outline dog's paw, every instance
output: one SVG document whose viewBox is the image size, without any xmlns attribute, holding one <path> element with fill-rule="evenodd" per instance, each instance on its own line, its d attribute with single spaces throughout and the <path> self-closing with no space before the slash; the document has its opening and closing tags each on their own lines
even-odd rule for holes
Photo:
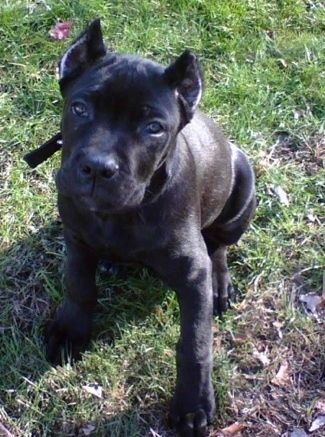
<svg viewBox="0 0 325 437">
<path fill-rule="evenodd" d="M 177 430 L 181 437 L 205 437 L 208 429 L 208 426 L 211 422 L 215 413 L 216 408 L 213 387 L 209 377 L 203 387 L 194 380 L 192 385 L 183 386 L 179 391 L 176 387 L 175 395 L 172 402 L 169 414 L 169 422 L 171 426 Z"/>
<path fill-rule="evenodd" d="M 176 415 L 171 412 L 169 418 L 171 426 L 175 428 L 178 432 L 181 437 L 205 437 L 207 434 L 208 421 L 207 416 L 204 410 L 200 409 L 198 411 L 181 416 Z"/>
<path fill-rule="evenodd" d="M 57 312 L 54 319 L 45 329 L 46 358 L 52 365 L 61 365 L 68 362 L 78 360 L 81 358 L 81 354 L 86 348 L 90 340 L 91 324 L 91 315 L 87 312 L 81 310 L 76 305 L 73 309 L 70 305 L 64 304 Z"/>
<path fill-rule="evenodd" d="M 234 296 L 234 288 L 231 281 L 230 276 L 228 271 L 217 275 L 217 284 L 214 290 L 213 297 L 213 304 L 214 306 L 213 311 L 213 315 L 221 317 L 231 306 L 231 301 Z"/>
<path fill-rule="evenodd" d="M 100 261 L 98 268 L 100 273 L 108 276 L 115 275 L 119 273 L 120 268 L 121 267 L 116 264 L 110 263 L 104 261 Z"/>
</svg>

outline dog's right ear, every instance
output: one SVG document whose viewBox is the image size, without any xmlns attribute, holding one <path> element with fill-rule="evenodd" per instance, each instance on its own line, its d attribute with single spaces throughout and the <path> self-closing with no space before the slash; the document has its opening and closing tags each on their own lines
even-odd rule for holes
<svg viewBox="0 0 325 437">
<path fill-rule="evenodd" d="M 105 56 L 107 51 L 103 39 L 101 27 L 100 23 L 100 19 L 92 21 L 85 31 L 79 35 L 68 50 L 63 56 L 59 64 L 59 80 L 61 91 L 69 81 L 81 75 L 88 68 L 94 64 L 101 58 Z"/>
<path fill-rule="evenodd" d="M 191 51 L 187 50 L 173 62 L 165 71 L 165 77 L 170 86 L 174 89 L 175 93 L 180 105 L 182 116 L 182 121 L 181 125 L 182 127 L 190 121 L 201 98 L 203 85 L 202 84 L 203 81 L 202 72 L 197 58 Z"/>
</svg>

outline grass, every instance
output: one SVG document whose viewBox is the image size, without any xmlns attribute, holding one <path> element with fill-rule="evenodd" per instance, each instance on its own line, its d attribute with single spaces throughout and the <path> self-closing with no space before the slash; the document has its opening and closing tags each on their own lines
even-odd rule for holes
<svg viewBox="0 0 325 437">
<path fill-rule="evenodd" d="M 201 107 L 221 125 L 227 134 L 245 149 L 253 162 L 257 178 L 258 206 L 256 217 L 250 229 L 238 246 L 230 250 L 231 272 L 242 293 L 238 301 L 222 321 L 215 319 L 214 382 L 218 395 L 219 409 L 210 436 L 236 421 L 243 425 L 242 436 L 292 436 L 296 428 L 314 437 L 324 435 L 324 427 L 309 433 L 312 421 L 322 413 L 318 402 L 325 398 L 325 350 L 324 317 L 308 313 L 298 297 L 309 292 L 322 293 L 322 278 L 325 262 L 325 176 L 324 168 L 325 156 L 325 52 L 324 47 L 325 5 L 323 1 L 185 0 L 74 1 L 70 0 L 3 0 L 0 6 L 0 172 L 1 190 L 0 267 L 0 435 L 29 436 L 68 436 L 77 435 L 116 436 L 173 436 L 166 424 L 166 415 L 175 380 L 174 348 L 178 335 L 178 309 L 174 294 L 146 270 L 138 269 L 111 276 L 99 275 L 100 297 L 91 349 L 85 353 L 83 360 L 72 367 L 52 368 L 45 361 L 42 335 L 43 327 L 51 313 L 62 300 L 62 281 L 64 246 L 57 210 L 53 174 L 60 164 L 58 155 L 31 172 L 22 160 L 24 153 L 40 145 L 59 129 L 61 102 L 55 75 L 56 63 L 70 42 L 51 41 L 47 32 L 59 19 L 73 21 L 74 36 L 93 18 L 102 17 L 106 40 L 111 49 L 150 57 L 167 64 L 186 48 L 194 50 L 200 58 L 205 72 L 206 91 Z M 284 206 L 273 191 L 279 185 L 288 194 L 289 206 Z M 285 362 L 288 377 L 279 384 L 273 380 Z"/>
</svg>

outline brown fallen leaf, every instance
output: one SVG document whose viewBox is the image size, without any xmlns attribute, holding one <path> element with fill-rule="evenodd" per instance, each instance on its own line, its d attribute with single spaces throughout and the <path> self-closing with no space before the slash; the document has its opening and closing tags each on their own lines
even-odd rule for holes
<svg viewBox="0 0 325 437">
<path fill-rule="evenodd" d="M 283 335 L 281 329 L 284 325 L 285 324 L 278 321 L 275 321 L 272 323 L 275 328 L 276 328 L 280 339 L 284 338 L 283 337 Z"/>
<path fill-rule="evenodd" d="M 232 340 L 234 344 L 239 345 L 245 344 L 246 343 L 250 341 L 251 341 L 251 336 L 249 333 L 245 332 L 243 333 L 236 333 L 232 334 L 232 336 L 231 340 Z"/>
<path fill-rule="evenodd" d="M 272 378 L 271 382 L 273 385 L 282 386 L 282 387 L 287 385 L 291 383 L 291 378 L 289 372 L 289 365 L 288 361 L 284 360 L 281 364 L 279 369 L 277 373 L 273 379 Z"/>
<path fill-rule="evenodd" d="M 62 40 L 63 40 L 69 37 L 71 33 L 72 27 L 72 23 L 67 21 L 63 21 L 65 22 L 58 22 L 51 30 L 50 28 L 49 34 L 53 39 Z"/>
<path fill-rule="evenodd" d="M 231 425 L 219 431 L 210 434 L 210 437 L 240 437 L 241 433 L 247 426 L 247 424 L 238 422 L 236 422 Z"/>
</svg>

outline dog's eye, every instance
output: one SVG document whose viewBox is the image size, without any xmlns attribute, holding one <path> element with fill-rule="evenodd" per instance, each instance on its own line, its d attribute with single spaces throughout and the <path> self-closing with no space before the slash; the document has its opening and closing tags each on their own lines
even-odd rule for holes
<svg viewBox="0 0 325 437">
<path fill-rule="evenodd" d="M 76 115 L 80 117 L 84 117 L 88 116 L 87 108 L 85 104 L 82 102 L 73 102 L 71 106 L 71 110 L 74 115 Z"/>
<path fill-rule="evenodd" d="M 145 128 L 147 133 L 153 135 L 158 135 L 163 133 L 164 129 L 162 125 L 158 122 L 155 121 L 150 123 Z"/>
</svg>

